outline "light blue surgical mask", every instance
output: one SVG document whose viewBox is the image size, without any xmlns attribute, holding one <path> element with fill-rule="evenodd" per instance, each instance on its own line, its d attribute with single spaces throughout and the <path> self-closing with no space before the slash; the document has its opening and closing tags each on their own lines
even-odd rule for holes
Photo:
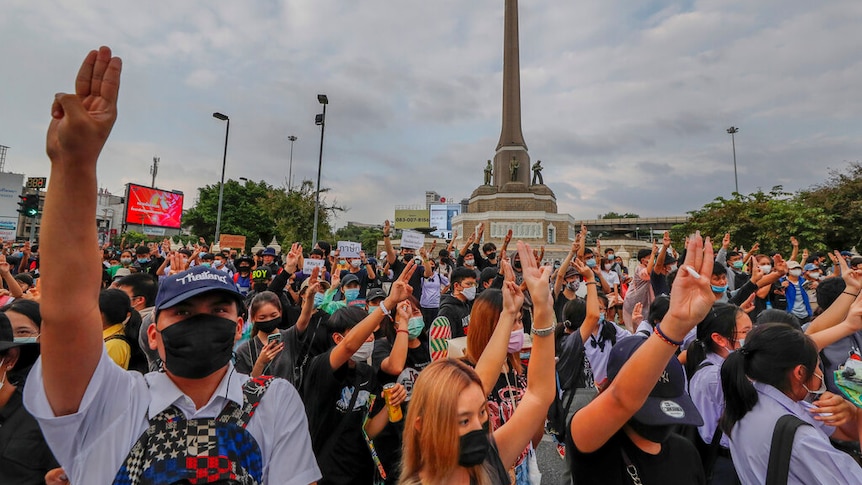
<svg viewBox="0 0 862 485">
<path fill-rule="evenodd" d="M 410 340 L 418 338 L 424 328 L 424 320 L 422 316 L 416 316 L 408 319 L 408 335 Z"/>
<path fill-rule="evenodd" d="M 149 259 L 147 258 L 137 258 L 137 262 L 143 264 L 148 263 L 149 261 Z"/>
<path fill-rule="evenodd" d="M 368 314 L 371 314 L 378 309 L 379 306 L 368 306 Z"/>
<path fill-rule="evenodd" d="M 318 308 L 323 304 L 324 300 L 324 294 L 320 293 L 315 293 L 315 294 L 313 298 L 313 304 L 314 308 Z"/>
<path fill-rule="evenodd" d="M 734 262 L 733 262 L 732 266 L 736 269 L 742 269 L 743 265 L 743 261 L 739 260 Z"/>
<path fill-rule="evenodd" d="M 727 290 L 727 285 L 720 286 L 712 285 L 711 286 L 711 290 L 716 293 L 725 293 Z"/>
<path fill-rule="evenodd" d="M 600 323 L 601 322 L 605 321 L 606 313 L 604 312 L 600 312 L 599 319 Z"/>
<path fill-rule="evenodd" d="M 345 289 L 344 291 L 344 295 L 345 299 L 347 302 L 351 302 L 357 299 L 359 295 L 359 289 L 357 288 L 352 288 L 350 289 Z"/>
<path fill-rule="evenodd" d="M 591 258 L 591 259 L 586 260 L 586 264 L 589 268 L 593 268 L 596 267 L 596 263 L 597 265 L 595 258 Z"/>
</svg>

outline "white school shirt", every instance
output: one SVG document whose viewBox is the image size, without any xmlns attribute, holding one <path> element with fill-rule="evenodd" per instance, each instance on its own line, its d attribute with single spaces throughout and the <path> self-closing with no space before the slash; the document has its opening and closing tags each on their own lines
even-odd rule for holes
<svg viewBox="0 0 862 485">
<path fill-rule="evenodd" d="M 41 372 L 41 356 L 32 369 L 23 393 L 26 409 L 37 419 L 48 444 L 73 484 L 111 484 L 132 447 L 148 426 L 147 415 L 155 416 L 171 405 L 176 406 L 188 419 L 213 418 L 219 415 L 228 401 L 243 405 L 242 385 L 251 378 L 235 371 L 232 364 L 208 403 L 196 410 L 193 401 L 181 392 L 165 373 L 152 372 L 143 377 L 140 373 L 124 370 L 112 362 L 104 351 L 84 394 L 77 413 L 56 417 L 46 398 Z M 263 481 L 269 485 L 277 484 L 306 485 L 322 477 L 313 454 L 304 407 L 296 390 L 285 380 L 277 379 L 271 383 L 246 428 L 261 449 L 263 465 Z"/>
</svg>

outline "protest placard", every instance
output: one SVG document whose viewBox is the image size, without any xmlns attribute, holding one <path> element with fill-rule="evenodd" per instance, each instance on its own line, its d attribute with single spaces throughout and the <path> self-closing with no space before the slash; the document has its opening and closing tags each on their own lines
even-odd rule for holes
<svg viewBox="0 0 862 485">
<path fill-rule="evenodd" d="M 303 274 L 310 275 L 315 267 L 321 268 L 324 272 L 325 261 L 322 259 L 317 259 L 305 258 L 303 265 Z"/>
<path fill-rule="evenodd" d="M 401 243 L 401 248 L 415 249 L 419 249 L 423 247 L 425 238 L 424 234 L 414 231 L 410 231 L 406 230 L 402 232 Z"/>
<path fill-rule="evenodd" d="M 356 258 L 360 257 L 360 252 L 362 249 L 361 243 L 357 242 L 347 241 L 338 241 L 337 246 L 339 253 L 340 257 L 345 258 Z"/>
</svg>

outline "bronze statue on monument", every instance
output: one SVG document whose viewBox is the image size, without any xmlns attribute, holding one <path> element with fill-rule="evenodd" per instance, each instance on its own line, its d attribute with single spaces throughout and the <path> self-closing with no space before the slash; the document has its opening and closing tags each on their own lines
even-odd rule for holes
<svg viewBox="0 0 862 485">
<path fill-rule="evenodd" d="M 537 162 L 532 166 L 533 176 L 532 181 L 532 185 L 536 185 L 538 180 L 538 184 L 544 185 L 543 176 L 541 172 L 543 168 L 541 165 L 541 160 L 537 160 Z"/>
<path fill-rule="evenodd" d="M 512 182 L 516 182 L 518 178 L 518 171 L 520 164 L 517 157 L 513 156 L 510 162 L 510 179 Z"/>
<path fill-rule="evenodd" d="M 487 160 L 487 164 L 484 170 L 484 185 L 491 185 L 492 178 L 493 172 L 492 162 L 491 160 Z"/>
</svg>

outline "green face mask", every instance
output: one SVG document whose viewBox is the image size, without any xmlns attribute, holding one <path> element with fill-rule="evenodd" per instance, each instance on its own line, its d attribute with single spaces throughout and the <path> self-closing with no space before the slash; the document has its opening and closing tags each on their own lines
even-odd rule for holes
<svg viewBox="0 0 862 485">
<path fill-rule="evenodd" d="M 422 316 L 416 316 L 409 319 L 408 324 L 408 335 L 410 339 L 414 339 L 418 338 L 424 328 L 424 320 Z"/>
</svg>

